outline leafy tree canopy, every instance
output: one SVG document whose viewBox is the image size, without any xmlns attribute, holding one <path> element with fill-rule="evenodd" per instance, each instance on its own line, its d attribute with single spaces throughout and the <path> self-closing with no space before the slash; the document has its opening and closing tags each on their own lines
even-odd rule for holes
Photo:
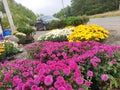
<svg viewBox="0 0 120 90">
<path fill-rule="evenodd" d="M 68 16 L 71 15 L 69 16 L 73 15 L 71 16 L 84 15 L 92 15 L 101 13 L 109 11 L 118 10 L 119 8 L 119 6 L 120 0 L 71 0 L 72 4 L 71 2 L 71 6 L 67 7 L 63 9 L 59 12 L 53 15 L 55 16 L 61 18 L 59 17 L 66 15 Z"/>
<path fill-rule="evenodd" d="M 36 19 L 36 15 L 30 10 L 20 4 L 17 3 L 13 0 L 8 0 L 9 7 L 14 21 L 15 26 L 18 27 L 24 27 L 33 26 Z M 9 26 L 9 25 L 6 15 L 4 15 L 4 17 L 2 21 L 3 23 L 4 28 L 10 27 Z M 0 12 L 1 10 L 4 14 L 5 12 L 4 7 L 1 1 L 0 3 Z"/>
</svg>

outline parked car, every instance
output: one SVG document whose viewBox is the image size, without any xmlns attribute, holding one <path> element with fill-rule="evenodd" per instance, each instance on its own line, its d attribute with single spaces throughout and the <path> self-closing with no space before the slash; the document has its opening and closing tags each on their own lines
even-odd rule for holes
<svg viewBox="0 0 120 90">
<path fill-rule="evenodd" d="M 37 19 L 35 23 L 35 26 L 37 30 L 47 30 L 47 27 L 50 22 L 54 20 L 59 20 L 59 19 L 52 16 L 42 16 L 38 18 Z"/>
</svg>

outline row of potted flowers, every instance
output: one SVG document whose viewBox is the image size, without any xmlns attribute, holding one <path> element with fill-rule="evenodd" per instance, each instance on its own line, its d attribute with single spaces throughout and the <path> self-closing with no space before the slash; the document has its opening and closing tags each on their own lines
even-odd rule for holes
<svg viewBox="0 0 120 90">
<path fill-rule="evenodd" d="M 71 41 L 69 42 L 76 41 L 87 41 L 85 40 L 90 41 L 88 40 L 98 41 L 102 42 L 103 41 L 107 38 L 108 38 L 108 36 L 109 32 L 100 26 L 93 24 L 89 24 L 91 25 L 80 25 L 75 27 L 71 26 L 70 28 L 70 26 L 63 29 L 56 29 L 51 31 L 46 34 L 39 37 L 38 40 L 39 41 L 59 41 L 57 42 L 66 41 Z"/>
</svg>

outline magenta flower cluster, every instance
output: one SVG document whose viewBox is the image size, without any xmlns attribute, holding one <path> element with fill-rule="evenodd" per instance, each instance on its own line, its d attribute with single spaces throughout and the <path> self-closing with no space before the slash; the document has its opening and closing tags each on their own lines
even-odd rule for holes
<svg viewBox="0 0 120 90">
<path fill-rule="evenodd" d="M 79 67 L 76 62 L 69 59 L 66 63 L 66 60 L 58 61 L 48 61 L 45 63 L 41 63 L 40 61 L 22 60 L 18 60 L 11 63 L 7 62 L 3 63 L 5 64 L 0 64 L 0 68 L 1 66 L 3 70 L 2 73 L 3 74 L 2 77 L 3 77 L 0 82 L 0 87 L 3 88 L 6 86 L 4 85 L 8 86 L 8 89 L 15 90 L 46 90 L 44 89 L 51 90 L 73 90 L 75 88 L 73 84 L 74 84 L 78 87 L 75 89 L 82 88 L 82 86 L 87 87 L 89 87 L 91 83 L 86 79 L 84 77 L 82 73 L 80 73 L 81 71 Z"/>
<path fill-rule="evenodd" d="M 112 67 L 115 66 L 118 61 L 117 57 L 114 57 L 114 53 L 118 50 L 120 50 L 120 48 L 118 47 L 110 46 L 106 45 L 96 42 L 89 41 L 85 42 L 59 42 L 61 43 L 55 42 L 45 42 L 31 45 L 26 47 L 27 50 L 30 55 L 34 57 L 34 60 L 17 60 L 12 62 L 8 62 L 0 63 L 0 68 L 1 72 L 0 77 L 0 90 L 51 90 L 86 90 L 90 88 L 93 83 L 91 78 L 100 78 L 101 82 L 106 82 L 107 86 L 109 82 L 106 81 L 110 80 L 108 76 L 111 72 L 105 71 L 103 71 L 105 70 L 100 68 L 104 68 L 109 65 Z"/>
<path fill-rule="evenodd" d="M 70 58 L 74 59 L 79 58 L 79 62 L 84 62 L 83 59 L 87 59 L 89 56 L 91 59 L 90 61 L 93 66 L 97 66 L 97 64 L 101 62 L 100 57 L 99 59 L 96 55 L 99 53 L 105 53 L 109 56 L 108 57 L 114 56 L 113 55 L 115 51 L 120 49 L 120 48 L 115 46 L 111 46 L 99 43 L 100 42 L 85 41 L 83 42 L 48 42 L 33 44 L 26 47 L 26 51 L 27 50 L 29 55 L 34 57 L 31 58 L 41 60 L 42 62 L 46 62 L 48 60 L 54 60 L 58 61 L 63 59 L 65 60 Z M 113 61 L 112 59 L 111 61 Z"/>
</svg>

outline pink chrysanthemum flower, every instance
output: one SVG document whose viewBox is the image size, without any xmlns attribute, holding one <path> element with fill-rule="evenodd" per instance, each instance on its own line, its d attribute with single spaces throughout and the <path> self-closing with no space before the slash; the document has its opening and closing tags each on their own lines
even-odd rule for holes
<svg viewBox="0 0 120 90">
<path fill-rule="evenodd" d="M 93 72 L 89 70 L 87 73 L 87 76 L 92 77 L 93 76 Z"/>
<path fill-rule="evenodd" d="M 108 75 L 107 74 L 103 74 L 102 73 L 101 78 L 103 81 L 107 81 L 108 79 Z"/>
<path fill-rule="evenodd" d="M 81 77 L 77 77 L 76 80 L 76 82 L 78 85 L 83 84 L 83 79 Z"/>
<path fill-rule="evenodd" d="M 111 60 L 110 63 L 110 64 L 114 65 L 112 64 L 116 64 L 116 61 L 115 60 Z"/>
<path fill-rule="evenodd" d="M 44 82 L 45 85 L 50 86 L 53 82 L 53 76 L 51 75 L 49 75 L 45 77 Z"/>
<path fill-rule="evenodd" d="M 85 85 L 88 87 L 92 84 L 88 81 L 85 81 Z"/>
</svg>

